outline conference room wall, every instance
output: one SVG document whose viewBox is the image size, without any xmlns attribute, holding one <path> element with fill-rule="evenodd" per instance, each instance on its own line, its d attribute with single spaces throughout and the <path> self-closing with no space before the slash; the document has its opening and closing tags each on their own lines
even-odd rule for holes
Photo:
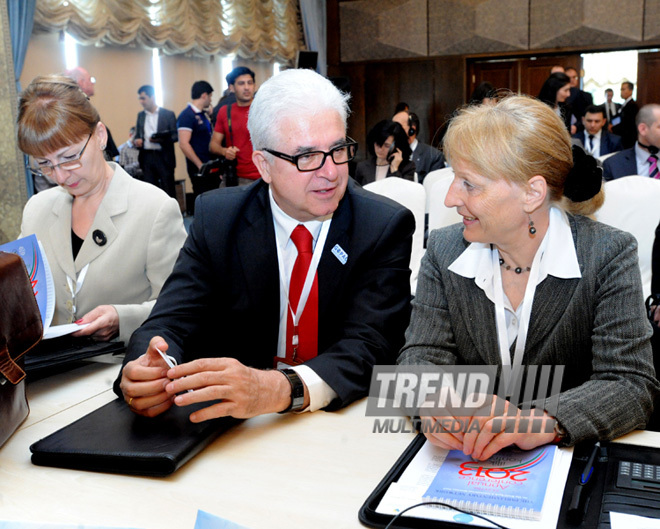
<svg viewBox="0 0 660 529">
<path fill-rule="evenodd" d="M 137 98 L 137 89 L 144 84 L 153 84 L 152 61 L 152 49 L 123 46 L 107 46 L 99 47 L 77 45 L 78 64 L 86 68 L 96 79 L 95 94 L 91 100 L 99 112 L 102 120 L 111 130 L 117 146 L 126 141 L 130 127 L 135 125 L 137 113 L 142 110 Z M 221 97 L 226 84 L 222 67 L 222 57 L 191 57 L 183 55 L 169 56 L 161 55 L 161 74 L 163 90 L 163 106 L 178 115 L 185 107 L 190 99 L 190 90 L 194 80 L 207 80 L 214 88 L 214 104 Z M 64 44 L 58 33 L 32 34 L 26 55 L 25 63 L 20 79 L 23 89 L 35 76 L 52 73 L 59 73 L 65 70 Z M 273 67 L 271 63 L 236 59 L 233 66 L 247 66 L 255 71 L 257 86 L 272 75 Z M 192 186 L 187 176 L 185 158 L 178 146 L 175 150 L 177 159 L 176 179 L 186 179 L 186 192 L 192 192 Z"/>
</svg>

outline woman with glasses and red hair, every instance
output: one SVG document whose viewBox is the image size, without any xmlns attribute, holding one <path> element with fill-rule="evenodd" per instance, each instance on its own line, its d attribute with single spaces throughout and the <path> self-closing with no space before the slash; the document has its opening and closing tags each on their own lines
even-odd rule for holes
<svg viewBox="0 0 660 529">
<path fill-rule="evenodd" d="M 73 80 L 64 76 L 37 76 L 23 92 L 19 100 L 18 141 L 20 149 L 30 157 L 30 169 L 33 174 L 49 177 L 58 186 L 37 194 L 28 201 L 23 213 L 21 237 L 35 233 L 43 247 L 53 275 L 56 300 L 53 324 L 79 323 L 87 325 L 73 336 L 90 336 L 97 340 L 119 339 L 126 342 L 134 330 L 146 319 L 186 237 L 181 215 L 177 202 L 153 185 L 133 179 L 118 165 L 105 160 L 103 154 L 108 136 L 107 130 L 87 97 Z"/>
</svg>

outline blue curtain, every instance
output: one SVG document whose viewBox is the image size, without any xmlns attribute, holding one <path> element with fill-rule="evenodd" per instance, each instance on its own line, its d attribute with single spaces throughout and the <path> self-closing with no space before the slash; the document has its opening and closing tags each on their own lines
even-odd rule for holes
<svg viewBox="0 0 660 529">
<path fill-rule="evenodd" d="M 327 76 L 327 57 L 326 52 L 327 48 L 326 31 L 326 0 L 300 0 L 300 7 L 304 33 L 307 46 L 309 50 L 318 52 L 317 72 L 324 76 Z"/>
<path fill-rule="evenodd" d="M 35 9 L 36 9 L 36 0 L 6 0 L 7 2 L 10 32 L 12 45 L 12 50 L 16 89 L 20 94 L 21 88 L 19 79 L 22 71 L 29 42 L 32 33 Z M 34 189 L 32 175 L 26 168 L 25 177 L 28 198 L 34 194 Z"/>
</svg>

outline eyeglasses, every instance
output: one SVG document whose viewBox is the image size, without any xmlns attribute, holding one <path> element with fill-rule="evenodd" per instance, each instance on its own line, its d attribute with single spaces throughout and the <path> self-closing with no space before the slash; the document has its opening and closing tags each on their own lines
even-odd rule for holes
<svg viewBox="0 0 660 529">
<path fill-rule="evenodd" d="M 64 170 L 74 170 L 82 167 L 81 158 L 91 138 L 92 134 L 90 134 L 81 151 L 74 157 L 58 164 L 53 165 L 49 163 L 41 165 L 37 163 L 32 159 L 28 167 L 31 172 L 35 175 L 51 176 L 58 167 Z"/>
<path fill-rule="evenodd" d="M 345 164 L 352 160 L 356 154 L 358 146 L 357 142 L 347 137 L 347 142 L 334 148 L 327 152 L 321 151 L 311 151 L 296 155 L 289 155 L 270 149 L 263 149 L 267 152 L 277 157 L 285 160 L 295 165 L 299 171 L 304 172 L 314 171 L 320 169 L 325 163 L 327 157 L 330 156 L 333 162 L 337 165 Z"/>
</svg>

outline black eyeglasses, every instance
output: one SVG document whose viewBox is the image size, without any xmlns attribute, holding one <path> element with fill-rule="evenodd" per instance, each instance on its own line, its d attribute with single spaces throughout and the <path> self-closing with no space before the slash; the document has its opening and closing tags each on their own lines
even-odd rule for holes
<svg viewBox="0 0 660 529">
<path fill-rule="evenodd" d="M 48 163 L 41 165 L 34 160 L 32 158 L 28 167 L 31 172 L 35 175 L 40 175 L 51 176 L 57 167 L 67 170 L 74 170 L 82 167 L 81 158 L 91 138 L 92 134 L 90 134 L 81 151 L 77 155 L 70 159 L 55 165 Z"/>
<path fill-rule="evenodd" d="M 327 152 L 321 151 L 311 151 L 296 155 L 289 155 L 270 149 L 263 149 L 267 152 L 277 157 L 285 160 L 295 165 L 299 171 L 304 172 L 314 171 L 320 169 L 325 163 L 327 157 L 330 156 L 334 163 L 338 165 L 347 163 L 355 157 L 358 146 L 357 142 L 347 137 L 347 142 L 334 148 Z"/>
</svg>

